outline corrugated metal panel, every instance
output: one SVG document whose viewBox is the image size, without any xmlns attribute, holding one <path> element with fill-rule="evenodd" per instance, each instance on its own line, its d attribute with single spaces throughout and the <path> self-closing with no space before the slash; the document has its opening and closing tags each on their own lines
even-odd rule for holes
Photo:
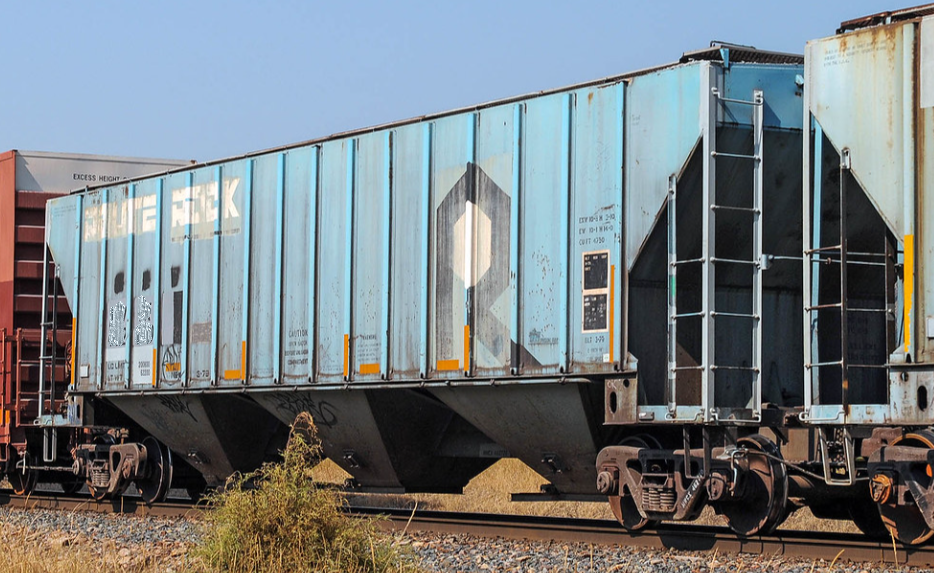
<svg viewBox="0 0 934 573">
<path fill-rule="evenodd" d="M 663 207 L 668 194 L 668 176 L 680 173 L 687 158 L 701 135 L 700 116 L 700 101 L 706 101 L 707 94 L 701 94 L 701 77 L 706 74 L 708 64 L 703 63 L 654 73 L 633 80 L 627 91 L 626 112 L 626 199 L 626 266 L 631 270 Z"/>
<path fill-rule="evenodd" d="M 131 314 L 130 331 L 127 338 L 132 347 L 130 358 L 129 381 L 132 386 L 152 387 L 154 379 L 155 367 L 156 332 L 158 325 L 154 306 L 159 292 L 157 269 L 159 242 L 158 226 L 159 222 L 157 209 L 161 196 L 160 180 L 148 180 L 135 185 L 132 243 L 132 259 L 134 263 L 129 272 L 132 277 L 131 281 L 132 302 L 128 310 Z"/>
<path fill-rule="evenodd" d="M 913 81 L 913 58 L 914 30 L 913 26 L 894 25 L 867 29 L 859 32 L 809 42 L 807 46 L 806 86 L 809 109 L 838 152 L 849 148 L 853 173 L 895 234 L 900 237 L 906 234 L 904 224 L 904 193 L 910 193 L 915 181 L 907 146 L 911 145 L 912 90 L 904 91 Z"/>
<path fill-rule="evenodd" d="M 392 377 L 396 379 L 419 379 L 431 369 L 427 367 L 428 325 L 429 211 L 431 178 L 430 174 L 431 124 L 402 127 L 395 131 L 393 141 L 393 171 L 391 258 L 391 355 Z"/>
<path fill-rule="evenodd" d="M 378 380 L 388 372 L 388 357 L 383 355 L 388 348 L 388 307 L 389 237 L 391 186 L 390 170 L 392 147 L 391 132 L 384 132 L 363 136 L 358 139 L 358 151 L 356 163 L 353 223 L 354 233 L 353 241 L 352 316 L 351 347 L 353 360 L 352 369 L 354 379 L 359 381 Z"/>
<path fill-rule="evenodd" d="M 517 119 L 517 106 L 508 105 L 483 110 L 478 114 L 476 166 L 473 199 L 475 206 L 474 216 L 473 291 L 471 331 L 471 351 L 474 373 L 479 376 L 508 376 L 513 365 L 513 337 L 511 330 L 514 301 L 513 285 L 510 280 L 512 213 L 517 177 L 515 155 L 520 137 L 521 119 Z"/>
<path fill-rule="evenodd" d="M 855 30 L 866 27 L 887 24 L 900 21 L 922 17 L 934 13 L 934 4 L 929 4 L 920 6 L 892 11 L 887 11 L 841 22 L 840 26 L 837 32 L 842 33 L 851 30 Z"/>
<path fill-rule="evenodd" d="M 314 303 L 316 248 L 317 160 L 317 147 L 310 147 L 288 151 L 285 161 L 285 192 L 282 261 L 281 338 L 281 383 L 308 383 L 313 377 Z"/>
<path fill-rule="evenodd" d="M 730 63 L 791 64 L 804 64 L 804 55 L 769 51 L 757 49 L 751 46 L 745 46 L 713 42 L 709 48 L 687 52 L 682 55 L 680 62 L 685 63 L 695 61 L 718 61 Z"/>
<path fill-rule="evenodd" d="M 193 161 L 109 156 L 29 151 L 15 151 L 16 172 L 15 189 L 56 193 L 66 193 L 72 190 L 92 186 L 116 184 L 124 180 L 168 170 L 191 164 Z"/>
<path fill-rule="evenodd" d="M 525 374 L 557 374 L 565 371 L 568 363 L 568 268 L 569 192 L 571 159 L 570 148 L 572 117 L 571 94 L 557 94 L 528 102 L 524 123 L 524 148 L 520 210 L 520 234 L 519 273 L 520 371 Z"/>
<path fill-rule="evenodd" d="M 552 95 L 365 136 L 197 168 L 140 184 L 84 194 L 92 214 L 103 193 L 108 195 L 105 212 L 119 214 L 157 192 L 162 233 L 158 254 L 144 231 L 128 256 L 126 233 L 99 241 L 118 221 L 88 223 L 90 245 L 81 255 L 90 264 L 98 249 L 106 257 L 108 326 L 118 322 L 122 303 L 135 317 L 151 303 L 157 324 L 159 385 L 170 389 L 187 380 L 194 386 L 317 382 L 324 384 L 378 379 L 413 380 L 422 377 L 504 376 L 613 371 L 625 357 L 623 307 L 626 279 L 620 249 L 626 232 L 628 265 L 632 264 L 663 206 L 669 175 L 680 171 L 698 137 L 699 75 L 707 63 L 674 68 L 621 83 Z M 765 85 L 776 93 L 771 116 L 774 127 L 793 127 L 794 88 L 787 71 L 736 64 L 725 87 L 729 95 Z M 89 341 L 79 353 L 88 368 L 111 361 L 116 373 L 127 347 L 115 336 L 110 358 L 95 361 Z M 146 258 L 159 256 L 158 302 L 144 295 Z M 119 277 L 133 260 L 133 301 L 120 289 Z M 89 280 L 80 299 L 95 317 L 93 285 Z M 148 345 L 131 351 L 134 371 L 143 367 Z M 623 175 L 630 190 L 624 230 Z"/>
<path fill-rule="evenodd" d="M 350 267 L 351 261 L 350 238 L 351 228 L 347 213 L 352 213 L 353 169 L 356 140 L 349 140 L 329 142 L 321 146 L 320 178 L 319 241 L 318 247 L 319 259 L 318 270 L 319 292 L 318 298 L 317 369 L 317 381 L 323 383 L 343 382 L 345 373 L 349 374 L 350 298 Z"/>
<path fill-rule="evenodd" d="M 574 131 L 571 146 L 573 155 L 570 225 L 570 266 L 571 294 L 568 306 L 572 372 L 613 372 L 626 357 L 621 357 L 622 321 L 624 303 L 623 290 L 625 268 L 622 263 L 623 175 L 623 141 L 624 83 L 574 92 Z"/>
<path fill-rule="evenodd" d="M 221 235 L 214 240 L 219 240 L 219 283 L 216 320 L 218 349 L 216 378 L 221 385 L 238 385 L 245 378 L 249 352 L 246 346 L 249 312 L 252 300 L 244 285 L 249 283 L 243 277 L 250 277 L 250 252 L 248 238 L 252 236 L 248 231 L 250 218 L 248 211 L 251 207 L 248 195 L 252 187 L 253 161 L 242 160 L 223 165 L 221 172 L 220 227 Z"/>
<path fill-rule="evenodd" d="M 159 315 L 160 329 L 159 338 L 160 346 L 157 362 L 160 387 L 179 388 L 187 378 L 188 309 L 189 283 L 188 237 L 190 232 L 184 199 L 190 186 L 189 175 L 184 172 L 167 176 L 163 183 L 161 240 L 160 287 Z M 79 337 L 78 343 L 79 349 L 83 340 Z M 84 323 L 79 315 L 79 326 Z M 179 202 L 174 201 L 177 195 Z"/>
<path fill-rule="evenodd" d="M 277 153 L 254 158 L 251 183 L 254 198 L 251 202 L 249 304 L 248 357 L 250 382 L 259 385 L 272 384 L 276 376 L 276 363 L 275 348 L 280 333 L 274 330 L 277 318 L 276 307 L 278 300 L 276 277 L 281 231 L 281 204 L 284 194 L 284 173 L 286 157 L 282 154 Z"/>
<path fill-rule="evenodd" d="M 473 235 L 472 219 L 475 211 L 468 193 L 473 189 L 476 117 L 473 113 L 441 119 L 436 122 L 432 134 L 431 168 L 432 172 L 432 231 L 434 252 L 431 257 L 431 273 L 432 281 L 430 366 L 435 375 L 442 377 L 460 377 L 469 367 L 465 360 L 469 351 L 465 346 L 465 333 L 467 326 L 467 288 L 473 286 L 467 272 L 473 270 L 466 254 L 473 253 Z"/>
</svg>

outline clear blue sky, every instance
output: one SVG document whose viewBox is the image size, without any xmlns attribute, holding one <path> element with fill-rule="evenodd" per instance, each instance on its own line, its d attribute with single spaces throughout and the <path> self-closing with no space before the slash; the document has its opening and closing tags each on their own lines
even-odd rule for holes
<svg viewBox="0 0 934 573">
<path fill-rule="evenodd" d="M 612 75 L 676 60 L 682 52 L 705 47 L 712 38 L 766 49 L 802 53 L 806 40 L 832 35 L 841 20 L 906 6 L 878 0 L 840 2 L 789 0 L 781 2 L 656 0 L 651 2 L 588 0 L 565 3 L 551 0 L 398 1 L 125 1 L 12 1 L 3 4 L 0 21 L 0 150 L 23 149 L 207 160 L 299 141 L 347 130 Z"/>
</svg>

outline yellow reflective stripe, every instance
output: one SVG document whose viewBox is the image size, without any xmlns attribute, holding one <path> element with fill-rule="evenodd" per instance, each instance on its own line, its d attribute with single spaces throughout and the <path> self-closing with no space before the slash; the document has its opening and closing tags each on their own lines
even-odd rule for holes
<svg viewBox="0 0 934 573">
<path fill-rule="evenodd" d="M 469 370 L 470 360 L 470 326 L 465 324 L 464 329 L 464 369 L 465 371 Z"/>
<path fill-rule="evenodd" d="M 903 283 L 904 295 L 904 326 L 905 340 L 904 349 L 907 354 L 910 350 L 911 316 L 913 293 L 914 257 L 914 250 L 913 235 L 905 235 L 904 240 L 904 279 Z"/>
<path fill-rule="evenodd" d="M 614 361 L 614 350 L 615 302 L 615 265 L 610 265 L 609 301 L 609 361 L 612 365 Z"/>
<path fill-rule="evenodd" d="M 344 334 L 344 353 L 343 374 L 346 379 L 349 375 L 349 334 Z"/>
<path fill-rule="evenodd" d="M 72 322 L 71 345 L 71 358 L 70 362 L 71 370 L 71 384 L 76 385 L 76 372 L 75 368 L 76 350 L 77 317 L 73 316 Z"/>
</svg>

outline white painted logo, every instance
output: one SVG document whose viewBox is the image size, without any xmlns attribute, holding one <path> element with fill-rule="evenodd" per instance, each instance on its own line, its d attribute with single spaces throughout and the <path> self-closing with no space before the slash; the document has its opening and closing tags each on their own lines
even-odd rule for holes
<svg viewBox="0 0 934 573">
<path fill-rule="evenodd" d="M 240 232 L 240 211 L 237 205 L 236 195 L 240 182 L 239 176 L 218 181 L 174 189 L 167 195 L 172 199 L 169 213 L 170 235 L 173 241 L 183 240 L 187 237 L 195 240 L 213 238 L 218 217 L 222 222 L 222 234 L 234 234 Z M 158 216 L 156 194 L 132 198 L 121 197 L 103 204 L 87 206 L 84 210 L 83 238 L 85 242 L 99 241 L 105 238 L 120 238 L 132 234 L 142 234 L 157 231 Z"/>
</svg>

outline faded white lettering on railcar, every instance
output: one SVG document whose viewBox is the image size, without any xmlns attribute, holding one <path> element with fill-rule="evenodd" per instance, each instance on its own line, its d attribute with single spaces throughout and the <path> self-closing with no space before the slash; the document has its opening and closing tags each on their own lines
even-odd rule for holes
<svg viewBox="0 0 934 573">
<path fill-rule="evenodd" d="M 242 178 L 236 177 L 223 179 L 220 186 L 216 181 L 173 189 L 165 197 L 171 201 L 167 215 L 171 240 L 180 241 L 190 238 L 195 240 L 212 238 L 215 234 L 215 225 L 220 217 L 222 223 L 221 234 L 235 234 L 240 232 L 240 211 L 235 196 Z M 153 194 L 144 196 L 132 198 L 120 197 L 104 203 L 85 207 L 83 214 L 83 241 L 88 242 L 99 241 L 105 238 L 120 238 L 132 234 L 137 235 L 158 231 L 157 197 Z"/>
</svg>

